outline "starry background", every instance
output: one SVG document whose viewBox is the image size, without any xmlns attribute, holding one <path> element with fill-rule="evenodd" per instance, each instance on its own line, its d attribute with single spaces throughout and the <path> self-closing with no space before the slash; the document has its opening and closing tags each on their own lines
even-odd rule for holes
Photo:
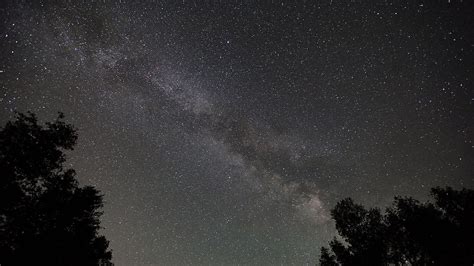
<svg viewBox="0 0 474 266">
<path fill-rule="evenodd" d="M 466 1 L 320 1 L 199 1 L 106 1 L 12 1 L 1 4 L 0 117 L 2 124 L 14 117 L 14 111 L 33 111 L 44 121 L 51 120 L 59 110 L 78 128 L 79 140 L 76 149 L 69 154 L 68 165 L 76 170 L 81 183 L 94 185 L 104 193 L 106 203 L 102 223 L 117 265 L 253 264 L 260 265 L 316 263 L 319 251 L 335 234 L 329 211 L 338 200 L 348 196 L 368 206 L 387 206 L 395 194 L 427 199 L 429 187 L 450 185 L 456 188 L 474 186 L 473 111 L 474 7 Z"/>
</svg>

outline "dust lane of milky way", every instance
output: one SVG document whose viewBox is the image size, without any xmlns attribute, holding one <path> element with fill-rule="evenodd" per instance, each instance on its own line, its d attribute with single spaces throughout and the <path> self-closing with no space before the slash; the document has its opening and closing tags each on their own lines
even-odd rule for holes
<svg viewBox="0 0 474 266">
<path fill-rule="evenodd" d="M 317 3 L 288 1 L 241 2 L 207 1 L 203 2 L 147 1 L 141 3 L 124 1 L 46 2 L 8 1 L 1 5 L 0 120 L 3 124 L 14 116 L 14 112 L 32 110 L 43 122 L 53 118 L 59 110 L 78 128 L 79 140 L 77 148 L 67 156 L 82 183 L 94 185 L 104 193 L 106 202 L 102 223 L 117 265 L 250 264 L 260 265 L 316 263 L 320 248 L 336 234 L 330 218 L 330 210 L 338 200 L 348 196 L 367 206 L 386 206 L 395 195 L 415 196 L 423 201 L 432 186 L 473 187 L 474 158 L 473 147 L 473 6 L 467 1 L 405 3 L 401 1 L 321 1 Z"/>
</svg>

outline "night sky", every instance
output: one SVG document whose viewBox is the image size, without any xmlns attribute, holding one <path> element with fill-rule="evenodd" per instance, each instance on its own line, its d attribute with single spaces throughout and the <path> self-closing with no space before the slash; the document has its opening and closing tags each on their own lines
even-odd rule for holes
<svg viewBox="0 0 474 266">
<path fill-rule="evenodd" d="M 77 148 L 68 154 L 68 165 L 76 170 L 82 185 L 94 185 L 106 195 L 102 221 L 103 233 L 109 239 L 115 265 L 261 265 L 317 263 L 319 251 L 336 234 L 329 212 L 337 201 L 348 196 L 367 206 L 387 206 L 395 195 L 413 196 L 425 201 L 432 186 L 474 187 L 474 5 L 468 1 L 317 1 L 225 1 L 221 0 L 191 1 L 105 1 L 98 1 L 30 1 L 13 1 L 0 5 L 0 121 L 2 125 L 14 117 L 14 111 L 34 111 L 42 121 L 52 120 L 60 110 L 78 130 L 79 138 Z"/>
</svg>

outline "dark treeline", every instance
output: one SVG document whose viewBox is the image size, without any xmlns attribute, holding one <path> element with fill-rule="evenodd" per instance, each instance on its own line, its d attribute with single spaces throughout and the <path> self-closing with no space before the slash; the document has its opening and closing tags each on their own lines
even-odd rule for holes
<svg viewBox="0 0 474 266">
<path fill-rule="evenodd" d="M 73 150 L 77 139 L 76 131 L 73 126 L 64 122 L 62 113 L 55 121 L 40 126 L 34 114 L 18 114 L 15 121 L 8 122 L 0 131 L 0 265 L 111 265 L 112 254 L 108 247 L 108 241 L 99 234 L 101 210 L 103 203 L 102 194 L 92 186 L 80 187 L 76 179 L 74 170 L 64 168 L 66 150 Z M 396 197 L 392 206 L 383 213 L 377 208 L 366 209 L 349 198 L 339 202 L 331 212 L 339 235 L 326 247 L 321 248 L 320 265 L 474 265 L 474 191 L 469 189 L 455 190 L 448 188 L 432 188 L 431 193 L 435 202 L 422 203 L 412 198 Z"/>
<path fill-rule="evenodd" d="M 111 253 L 108 249 L 108 242 L 105 237 L 99 235 L 101 208 L 103 204 L 102 196 L 98 190 L 91 186 L 79 187 L 74 170 L 64 168 L 65 158 L 64 150 L 73 150 L 77 137 L 74 126 L 64 123 L 62 113 L 54 122 L 39 126 L 36 116 L 28 112 L 28 114 L 18 114 L 16 120 L 7 123 L 0 131 L 0 265 L 110 265 Z"/>
<path fill-rule="evenodd" d="M 422 203 L 412 198 L 406 197 L 396 197 L 392 205 L 383 213 L 377 208 L 367 209 L 348 198 L 340 201 L 330 213 L 335 221 L 339 237 L 330 242 L 330 249 L 323 247 L 321 251 L 320 264 L 324 266 L 329 265 L 474 265 L 474 191 L 469 189 L 455 190 L 449 187 L 445 188 L 436 187 L 430 191 L 435 203 Z"/>
</svg>

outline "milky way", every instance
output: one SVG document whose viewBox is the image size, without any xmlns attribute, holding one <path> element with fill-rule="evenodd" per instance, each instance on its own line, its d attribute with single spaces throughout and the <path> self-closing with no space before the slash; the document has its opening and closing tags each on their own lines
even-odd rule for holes
<svg viewBox="0 0 474 266">
<path fill-rule="evenodd" d="M 43 122 L 52 119 L 60 110 L 78 130 L 79 139 L 77 148 L 68 155 L 70 167 L 75 169 L 82 184 L 92 184 L 104 193 L 106 203 L 102 220 L 104 234 L 109 239 L 116 265 L 223 265 L 242 264 L 263 265 L 316 263 L 320 248 L 336 234 L 329 212 L 338 200 L 348 196 L 368 206 L 386 207 L 395 195 L 414 196 L 422 200 L 427 198 L 430 187 L 447 185 L 457 188 L 474 186 L 474 83 L 474 7 L 466 1 L 372 1 L 320 1 L 316 4 L 309 1 L 217 1 L 82 1 L 78 3 L 55 1 L 46 4 L 14 1 L 1 5 L 0 122 L 12 119 L 15 111 L 34 111 Z"/>
</svg>

